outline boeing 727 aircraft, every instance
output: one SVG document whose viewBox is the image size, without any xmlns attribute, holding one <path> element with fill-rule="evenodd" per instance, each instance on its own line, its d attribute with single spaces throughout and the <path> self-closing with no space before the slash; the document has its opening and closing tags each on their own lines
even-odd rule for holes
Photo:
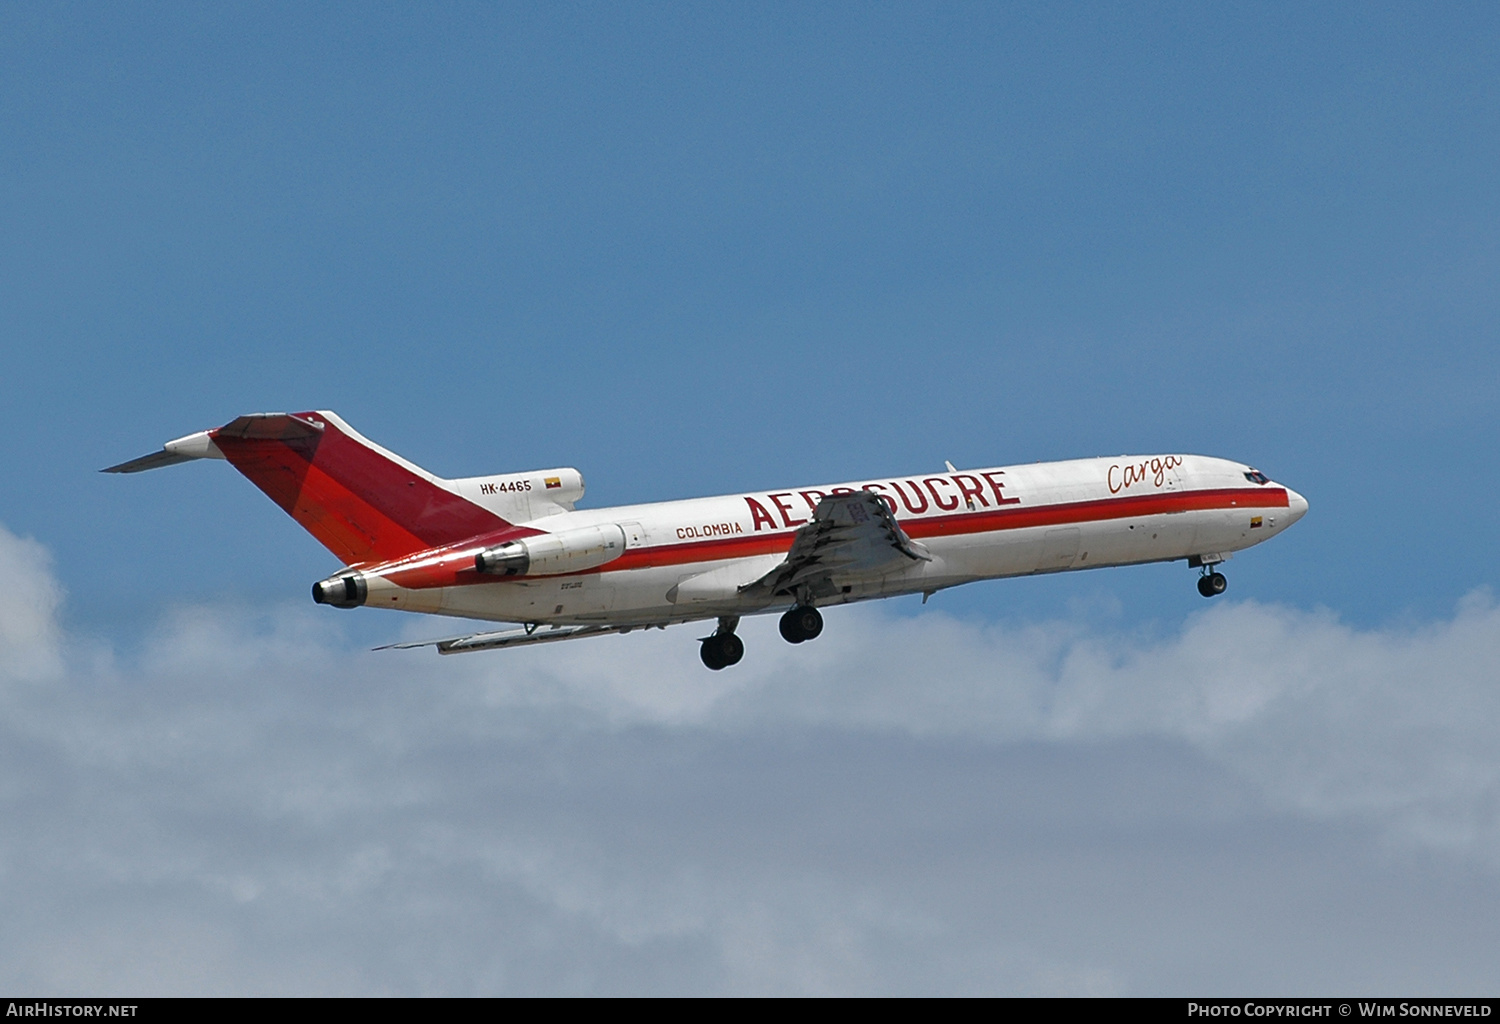
<svg viewBox="0 0 1500 1024">
<path fill-rule="evenodd" d="M 985 579 L 1174 560 L 1200 570 L 1197 587 L 1206 598 L 1223 593 L 1228 583 L 1216 567 L 1235 552 L 1271 538 L 1303 517 L 1308 502 L 1247 464 L 1182 454 L 1090 459 L 937 473 L 593 510 L 575 508 L 585 489 L 578 470 L 562 468 L 448 480 L 437 477 L 362 437 L 331 411 L 255 414 L 166 443 L 161 451 L 104 470 L 131 473 L 196 459 L 226 459 L 334 554 L 345 567 L 313 586 L 314 601 L 340 608 L 377 607 L 521 624 L 522 628 L 391 647 L 434 646 L 445 655 L 717 619 L 717 629 L 700 643 L 703 663 L 716 671 L 741 661 L 745 647 L 736 632 L 741 616 L 781 612 L 780 634 L 793 644 L 814 639 L 824 627 L 819 607 L 942 589 Z"/>
</svg>

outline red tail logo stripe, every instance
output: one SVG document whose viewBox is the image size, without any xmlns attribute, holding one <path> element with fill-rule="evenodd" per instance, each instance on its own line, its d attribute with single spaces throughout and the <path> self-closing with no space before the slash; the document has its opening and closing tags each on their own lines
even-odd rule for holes
<svg viewBox="0 0 1500 1024">
<path fill-rule="evenodd" d="M 437 485 L 373 447 L 346 434 L 318 412 L 291 415 L 242 417 L 210 433 L 225 458 L 346 564 L 394 560 L 428 548 L 507 528 L 508 523 L 493 513 Z"/>
</svg>

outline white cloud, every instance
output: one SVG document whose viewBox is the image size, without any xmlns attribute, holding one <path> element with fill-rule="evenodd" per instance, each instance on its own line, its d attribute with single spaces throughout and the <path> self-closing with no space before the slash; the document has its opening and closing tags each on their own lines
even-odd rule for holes
<svg viewBox="0 0 1500 1024">
<path fill-rule="evenodd" d="M 1210 608 L 1165 640 L 1103 635 L 1069 623 L 1020 628 L 961 622 L 936 613 L 903 620 L 875 607 L 833 611 L 818 642 L 789 648 L 767 620 L 748 622 L 746 662 L 717 675 L 698 665 L 692 627 L 490 655 L 349 651 L 327 610 L 293 607 L 248 620 L 213 609 L 180 609 L 130 658 L 80 645 L 57 627 L 59 591 L 40 546 L 0 532 L 0 941 L 0 983 L 15 990 L 64 992 L 1114 992 L 1382 990 L 1393 984 L 1474 990 L 1500 949 L 1490 907 L 1500 890 L 1500 754 L 1489 740 L 1499 723 L 1500 608 L 1476 594 L 1450 620 L 1417 629 L 1355 630 L 1326 615 L 1239 603 Z M 1435 942 L 1420 925 L 1439 907 L 1452 940 Z"/>
<path fill-rule="evenodd" d="M 62 590 L 50 573 L 50 559 L 44 548 L 32 539 L 17 538 L 0 526 L 0 681 L 36 679 L 57 673 L 60 668 L 57 612 L 62 600 Z"/>
<path fill-rule="evenodd" d="M 746 626 L 750 655 L 736 670 L 711 676 L 696 664 L 695 647 L 681 631 L 577 643 L 570 649 L 515 652 L 514 666 L 476 659 L 452 670 L 482 687 L 490 707 L 565 705 L 589 710 L 616 727 L 629 723 L 734 730 L 790 724 L 1000 742 L 1165 737 L 1183 741 L 1244 778 L 1277 807 L 1316 816 L 1367 819 L 1401 840 L 1500 862 L 1500 749 L 1492 740 L 1500 720 L 1500 609 L 1486 591 L 1465 598 L 1453 619 L 1416 628 L 1357 631 L 1332 615 L 1247 603 L 1217 605 L 1193 616 L 1178 635 L 1152 642 L 1086 633 L 1069 623 L 1016 628 L 956 621 L 940 613 L 896 619 L 875 606 L 830 612 L 830 627 L 817 643 L 791 648 L 776 640 L 768 620 Z"/>
</svg>

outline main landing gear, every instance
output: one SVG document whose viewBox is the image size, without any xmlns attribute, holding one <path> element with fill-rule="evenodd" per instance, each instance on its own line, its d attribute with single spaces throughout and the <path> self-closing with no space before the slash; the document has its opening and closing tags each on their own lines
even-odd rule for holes
<svg viewBox="0 0 1500 1024">
<path fill-rule="evenodd" d="M 798 605 L 787 612 L 781 617 L 779 625 L 780 633 L 787 642 L 797 644 L 816 638 L 823 630 L 823 620 L 820 612 L 812 605 Z"/>
<path fill-rule="evenodd" d="M 700 657 L 707 668 L 717 671 L 738 663 L 744 656 L 744 642 L 734 633 L 740 621 L 737 616 L 722 616 L 713 634 L 701 640 Z M 816 638 L 824 628 L 822 614 L 812 605 L 799 604 L 781 616 L 779 629 L 784 639 L 794 645 Z"/>
<path fill-rule="evenodd" d="M 1227 588 L 1227 579 L 1223 574 L 1216 571 L 1206 571 L 1198 578 L 1197 589 L 1204 598 L 1211 598 L 1224 593 Z"/>
<path fill-rule="evenodd" d="M 702 640 L 700 655 L 705 666 L 716 671 L 738 663 L 744 655 L 744 643 L 734 632 L 740 620 L 737 616 L 724 616 L 719 619 L 719 625 L 714 634 Z"/>
</svg>

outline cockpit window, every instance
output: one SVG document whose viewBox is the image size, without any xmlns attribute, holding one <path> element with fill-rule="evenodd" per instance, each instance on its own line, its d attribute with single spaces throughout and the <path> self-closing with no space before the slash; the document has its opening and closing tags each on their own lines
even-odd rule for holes
<svg viewBox="0 0 1500 1024">
<path fill-rule="evenodd" d="M 1250 481 L 1262 485 L 1269 483 L 1270 479 L 1263 473 L 1253 468 L 1244 473 L 1245 478 Z"/>
</svg>

